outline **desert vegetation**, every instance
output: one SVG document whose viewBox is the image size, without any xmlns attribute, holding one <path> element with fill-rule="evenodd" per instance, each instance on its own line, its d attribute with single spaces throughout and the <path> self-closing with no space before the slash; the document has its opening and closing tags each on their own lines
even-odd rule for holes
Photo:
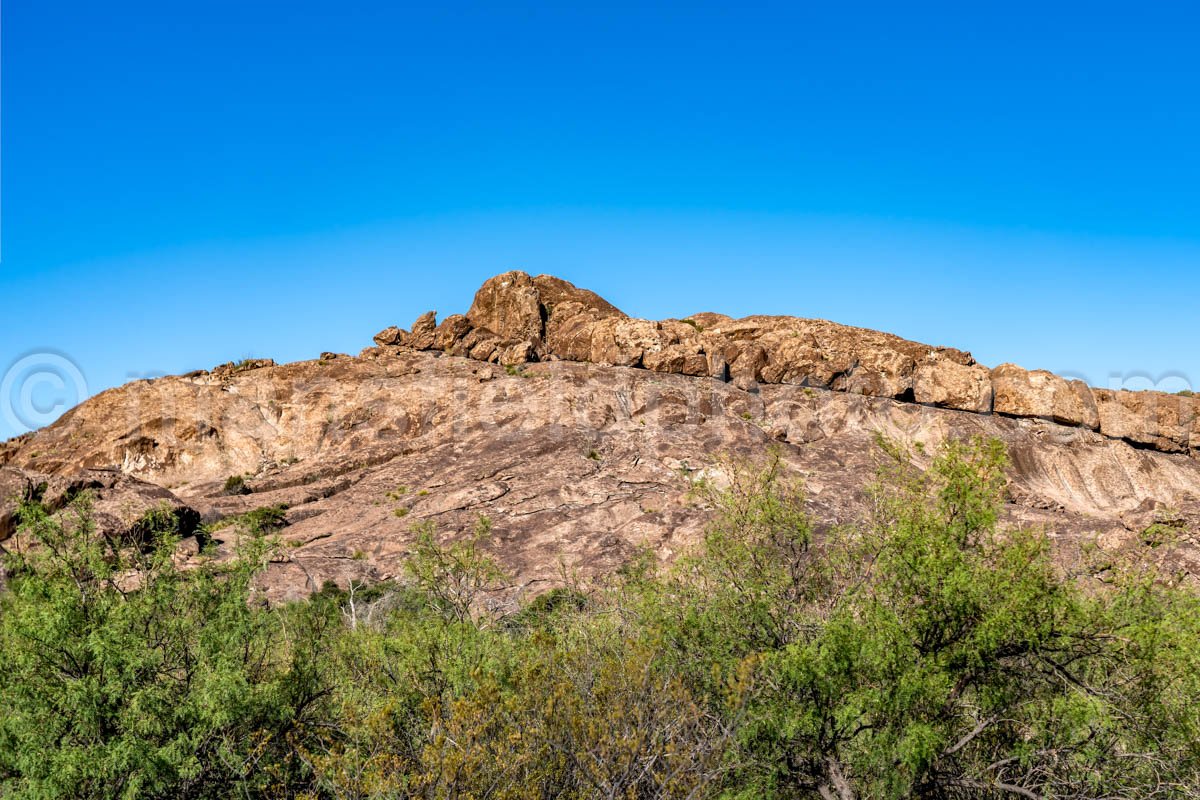
<svg viewBox="0 0 1200 800">
<path fill-rule="evenodd" d="M 881 441 L 881 466 L 864 520 L 818 532 L 805 510 L 803 485 L 776 460 L 728 468 L 729 485 L 697 487 L 716 513 L 702 545 L 667 568 L 646 552 L 602 585 L 564 585 L 517 606 L 503 600 L 507 577 L 488 551 L 489 523 L 451 542 L 427 525 L 417 526 L 406 579 L 388 585 L 327 587 L 303 603 L 268 608 L 255 594 L 255 575 L 278 548 L 271 538 L 278 514 L 250 518 L 238 559 L 181 570 L 175 565 L 175 530 L 151 517 L 129 541 L 96 536 L 85 493 L 59 514 L 27 502 L 19 513 L 25 547 L 8 552 L 0 610 L 0 796 L 19 798 L 781 798 L 1168 798 L 1200 795 L 1200 600 L 1142 565 L 1108 563 L 1103 583 L 1055 565 L 1046 531 L 1012 529 L 1001 523 L 1006 460 L 1002 444 L 983 440 L 945 445 L 925 471 L 915 470 L 899 446 Z"/>
</svg>

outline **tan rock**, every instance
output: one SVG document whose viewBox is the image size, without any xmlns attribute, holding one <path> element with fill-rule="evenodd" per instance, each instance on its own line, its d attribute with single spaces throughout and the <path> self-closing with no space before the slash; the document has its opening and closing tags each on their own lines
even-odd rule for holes
<svg viewBox="0 0 1200 800">
<path fill-rule="evenodd" d="M 708 331 L 713 328 L 733 322 L 732 318 L 723 314 L 712 312 L 701 312 L 684 318 L 685 321 L 690 320 L 697 325 L 698 331 L 703 332 Z"/>
<path fill-rule="evenodd" d="M 437 332 L 436 311 L 428 311 L 417 318 L 413 323 L 411 332 L 403 338 L 402 343 L 416 349 L 429 349 L 435 346 Z"/>
<path fill-rule="evenodd" d="M 853 362 L 847 362 L 843 365 L 832 365 L 812 337 L 797 336 L 784 338 L 763 338 L 760 342 L 767 354 L 767 362 L 760 371 L 760 380 L 767 383 L 792 384 L 828 388 L 834 378 L 844 370 L 851 367 Z"/>
<path fill-rule="evenodd" d="M 1095 430 L 1099 428 L 1100 422 L 1092 392 L 1086 385 L 1079 381 L 1071 381 L 1044 370 L 1028 371 L 1011 364 L 1004 364 L 993 369 L 991 373 L 995 412 L 1009 416 L 1044 419 L 1067 425 Z"/>
<path fill-rule="evenodd" d="M 1185 452 L 1192 445 L 1192 432 L 1195 425 L 1196 406 L 1192 398 L 1150 391 L 1135 392 L 1094 389 L 1100 420 L 1100 432 L 1107 436 L 1122 439 L 1144 446 L 1167 452 Z"/>
<path fill-rule="evenodd" d="M 540 341 L 542 336 L 543 322 L 540 292 L 530 276 L 521 271 L 510 271 L 487 280 L 478 291 L 466 316 L 473 328 L 487 328 L 502 340 L 519 341 L 527 340 Z"/>
<path fill-rule="evenodd" d="M 767 350 L 761 345 L 756 343 L 749 343 L 740 347 L 739 352 L 730 360 L 730 372 L 731 380 L 740 388 L 746 389 L 758 383 L 762 378 L 762 371 L 768 362 Z"/>
<path fill-rule="evenodd" d="M 491 362 L 497 360 L 503 346 L 503 342 L 497 338 L 486 329 L 475 329 L 466 336 L 462 343 L 466 353 L 470 358 L 480 361 Z"/>
<path fill-rule="evenodd" d="M 652 371 L 686 375 L 696 377 L 709 375 L 709 369 L 708 360 L 698 345 L 678 345 L 669 345 L 663 349 L 645 353 L 643 360 L 644 367 Z"/>
<path fill-rule="evenodd" d="M 390 326 L 374 335 L 373 340 L 378 346 L 391 346 L 400 345 L 408 335 L 406 331 L 396 326 Z"/>
<path fill-rule="evenodd" d="M 882 397 L 900 399 L 911 399 L 914 364 L 911 357 L 903 353 L 887 351 L 857 360 L 847 369 L 834 376 L 829 385 L 833 390 L 876 397 Z"/>
<path fill-rule="evenodd" d="M 436 327 L 432 349 L 438 350 L 452 354 L 465 355 L 465 349 L 461 344 L 463 339 L 472 329 L 470 321 L 463 315 L 449 315 Z"/>
<path fill-rule="evenodd" d="M 651 543 L 665 560 L 698 539 L 710 512 L 686 499 L 691 484 L 667 463 L 687 463 L 703 469 L 716 453 L 758 458 L 775 443 L 791 468 L 803 471 L 812 493 L 812 512 L 822 522 L 847 521 L 862 512 L 861 488 L 875 476 L 877 431 L 899 441 L 933 445 L 946 438 L 980 435 L 1002 438 L 1013 454 L 1014 512 L 1061 533 L 1060 542 L 1089 542 L 1099 535 L 1126 536 L 1120 516 L 1148 498 L 1180 509 L 1200 493 L 1200 461 L 1142 449 L 1049 423 L 1033 429 L 1001 416 L 953 413 L 888 399 L 759 383 L 756 395 L 706 378 L 562 361 L 543 363 L 521 379 L 503 379 L 503 370 L 470 359 L 390 347 L 369 358 L 291 364 L 234 375 L 228 383 L 168 378 L 133 384 L 96 396 L 63 420 L 16 443 L 12 465 L 23 469 L 52 455 L 64 476 L 87 464 L 123 464 L 134 477 L 168 486 L 179 501 L 210 519 L 282 502 L 289 506 L 287 562 L 273 563 L 264 579 L 270 596 L 280 600 L 318 590 L 322 581 L 373 580 L 402 573 L 414 521 L 432 521 L 448 536 L 470 529 L 480 513 L 494 521 L 494 554 L 521 578 L 555 580 L 560 560 L 588 576 L 612 571 L 644 543 Z M 250 474 L 251 495 L 225 496 L 220 487 L 232 474 Z M 760 354 L 755 342 L 745 342 L 734 365 Z M 387 497 L 399 486 L 410 488 L 400 501 Z M 216 556 L 230 552 L 235 542 L 225 541 Z M 392 512 L 400 505 L 410 510 L 403 519 Z"/>
<path fill-rule="evenodd" d="M 591 361 L 593 357 L 592 339 L 595 334 L 596 317 L 590 315 L 580 303 L 568 302 L 556 307 L 546 323 L 544 337 L 544 355 L 552 354 L 562 359 L 572 361 Z"/>
<path fill-rule="evenodd" d="M 547 323 L 544 351 L 565 360 L 622 366 L 644 366 L 643 355 L 668 347 L 671 340 L 661 330 L 658 323 L 615 316 L 597 317 L 592 310 L 583 308 L 576 303 L 566 303 L 564 313 L 556 312 Z"/>
<path fill-rule="evenodd" d="M 270 566 L 264 581 L 272 599 L 296 598 L 318 589 L 323 581 L 377 580 L 402 573 L 414 521 L 433 521 L 447 536 L 471 529 L 480 513 L 494 520 L 494 554 L 519 576 L 550 586 L 564 564 L 589 576 L 610 572 L 647 542 L 667 561 L 700 537 L 710 511 L 688 500 L 691 483 L 680 473 L 701 474 L 716 453 L 755 458 L 776 444 L 789 467 L 806 475 L 812 513 L 824 525 L 851 521 L 863 512 L 862 487 L 872 480 L 877 462 L 876 432 L 914 446 L 971 436 L 999 437 L 1013 457 L 1010 515 L 1021 522 L 1053 528 L 1060 543 L 1125 542 L 1133 509 L 1167 507 L 1200 512 L 1200 460 L 1177 455 L 1200 440 L 1195 399 L 1138 393 L 1093 392 L 1079 382 L 1007 365 L 988 372 L 967 353 L 820 320 L 762 316 L 734 320 L 714 313 L 660 322 L 631 319 L 595 295 L 550 277 L 513 273 L 490 284 L 467 315 L 452 315 L 438 325 L 432 312 L 414 323 L 412 333 L 380 332 L 381 344 L 349 357 L 140 381 L 95 396 L 43 430 L 0 445 L 0 460 L 17 472 L 0 471 L 0 486 L 27 487 L 26 472 L 71 482 L 82 468 L 115 466 L 86 480 L 99 481 L 106 524 L 129 527 L 151 502 L 175 502 L 212 519 L 275 503 L 288 504 L 287 558 Z M 245 474 L 253 493 L 229 497 L 220 492 L 226 477 Z M 533 360 L 544 362 L 510 377 L 493 363 L 515 366 Z M 1181 569 L 1200 575 L 1200 553 L 1187 553 Z M 158 484 L 109 483 L 113 476 Z M 233 543 L 221 543 L 218 558 L 230 555 Z M 397 501 L 396 486 L 413 488 Z"/>
<path fill-rule="evenodd" d="M 611 317 L 598 322 L 597 327 L 605 330 L 599 339 L 605 348 L 611 347 L 610 351 L 599 354 L 603 360 L 620 365 L 643 365 L 646 355 L 670 346 L 670 339 L 663 332 L 658 323 L 636 319 Z"/>
<path fill-rule="evenodd" d="M 913 378 L 914 399 L 917 403 L 979 413 L 988 413 L 992 412 L 993 394 L 990 370 L 980 364 L 966 365 L 944 358 L 939 354 L 932 354 L 916 367 Z"/>
<path fill-rule="evenodd" d="M 535 346 L 532 340 L 518 343 L 501 347 L 498 359 L 498 363 L 504 366 L 515 366 L 529 362 L 535 359 Z"/>
<path fill-rule="evenodd" d="M 550 275 L 540 275 L 531 279 L 538 292 L 539 301 L 547 317 L 552 316 L 560 305 L 567 303 L 577 303 L 595 318 L 622 317 L 627 316 L 610 303 L 592 291 L 579 288 L 564 280 Z"/>
</svg>

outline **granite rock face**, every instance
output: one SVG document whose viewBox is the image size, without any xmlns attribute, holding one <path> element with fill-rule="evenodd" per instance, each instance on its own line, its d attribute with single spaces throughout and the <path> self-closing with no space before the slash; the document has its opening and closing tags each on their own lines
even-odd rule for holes
<svg viewBox="0 0 1200 800">
<path fill-rule="evenodd" d="M 738 319 L 707 311 L 682 320 L 653 321 L 630 318 L 597 295 L 556 278 L 509 272 L 486 281 L 477 294 L 468 314 L 449 317 L 435 328 L 432 311 L 418 319 L 411 334 L 391 327 L 376 336 L 376 343 L 432 350 L 507 365 L 536 361 L 564 360 L 731 381 L 740 388 L 752 390 L 760 383 L 794 385 L 893 399 L 970 412 L 1042 420 L 1093 431 L 1164 452 L 1184 452 L 1200 449 L 1196 399 L 1153 392 L 1118 392 L 1094 390 L 1078 380 L 1068 380 L 1044 370 L 1027 370 L 1009 363 L 989 370 L 964 351 L 921 344 L 884 333 L 819 320 L 774 316 L 755 316 Z"/>
<path fill-rule="evenodd" d="M 1003 364 L 991 371 L 995 412 L 1011 416 L 1051 420 L 1061 424 L 1097 430 L 1100 425 L 1096 402 L 1090 389 L 1080 381 L 1070 381 L 1044 370 L 1028 371 L 1011 364 Z"/>
<path fill-rule="evenodd" d="M 941 440 L 978 435 L 1003 439 L 1012 457 L 1009 518 L 1051 529 L 1065 562 L 1090 546 L 1172 564 L 1182 575 L 1200 575 L 1200 552 L 1186 536 L 1179 547 L 1148 547 L 1141 534 L 1157 514 L 1200 518 L 1200 462 L 1192 452 L 1198 427 L 1193 399 L 1153 393 L 1108 392 L 1007 365 L 990 370 L 962 351 L 919 344 L 874 331 L 791 317 L 732 318 L 709 312 L 665 321 L 634 320 L 595 295 L 554 278 L 508 273 L 488 281 L 466 314 L 421 316 L 408 330 L 388 329 L 363 353 L 280 365 L 258 364 L 136 382 L 99 394 L 41 430 L 0 445 L 0 530 L 12 524 L 12 503 L 33 485 L 58 503 L 73 482 L 91 485 L 111 527 L 127 531 L 146 509 L 165 503 L 209 521 L 271 504 L 288 506 L 283 552 L 267 571 L 264 587 L 273 599 L 299 598 L 326 582 L 401 577 L 415 522 L 430 521 L 448 538 L 471 530 L 480 513 L 493 520 L 493 550 L 528 592 L 551 586 L 565 568 L 585 576 L 611 572 L 644 545 L 668 561 L 697 541 L 712 512 L 691 491 L 697 479 L 721 480 L 716 457 L 757 458 L 774 446 L 806 482 L 811 510 L 821 524 L 843 523 L 860 515 L 879 460 L 878 433 L 911 445 L 918 466 Z M 249 494 L 228 496 L 222 485 L 232 475 L 245 475 Z M 233 541 L 218 543 L 218 558 L 230 554 Z"/>
</svg>

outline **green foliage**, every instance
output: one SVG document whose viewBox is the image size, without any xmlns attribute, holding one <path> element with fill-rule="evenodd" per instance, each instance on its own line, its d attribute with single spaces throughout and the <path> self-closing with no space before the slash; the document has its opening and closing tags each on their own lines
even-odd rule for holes
<svg viewBox="0 0 1200 800">
<path fill-rule="evenodd" d="M 243 513 L 231 515 L 223 518 L 209 526 L 209 532 L 237 525 L 243 527 L 249 534 L 262 536 L 273 533 L 287 526 L 286 514 L 287 506 L 282 504 L 259 507 Z"/>
<path fill-rule="evenodd" d="M 491 522 L 487 517 L 479 516 L 473 532 L 462 540 L 445 545 L 439 543 L 435 526 L 427 522 L 414 527 L 415 542 L 406 569 L 417 590 L 427 597 L 432 607 L 439 613 L 458 622 L 471 620 L 487 595 L 497 589 L 506 576 L 495 560 L 486 554 L 483 548 L 491 534 Z"/>
<path fill-rule="evenodd" d="M 321 693 L 319 655 L 303 648 L 326 623 L 315 606 L 297 611 L 287 629 L 281 613 L 266 612 L 252 603 L 252 582 L 266 552 L 250 547 L 241 559 L 221 571 L 203 567 L 183 573 L 170 560 L 176 540 L 170 529 L 156 528 L 149 547 L 129 547 L 96 537 L 87 495 L 75 498 L 65 518 L 31 503 L 22 508 L 22 524 L 34 543 L 24 552 L 10 555 L 6 567 L 10 576 L 0 604 L 0 796 L 27 798 L 225 797 L 266 791 L 276 779 L 304 783 L 307 768 L 290 755 L 289 737 L 306 724 Z M 259 768 L 265 759 L 273 764 L 273 773 Z"/>
<path fill-rule="evenodd" d="M 237 519 L 251 533 L 237 561 L 180 572 L 170 559 L 179 526 L 166 509 L 146 515 L 139 536 L 120 541 L 97 538 L 85 495 L 58 516 L 29 501 L 20 513 L 25 535 L 37 545 L 12 555 L 0 604 L 0 795 L 17 797 L 486 798 L 772 798 L 1195 797 L 1200 789 L 1200 601 L 1191 591 L 1171 587 L 1148 570 L 1114 569 L 1108 586 L 1086 585 L 1055 567 L 1046 534 L 1003 525 L 1006 453 L 996 441 L 951 442 L 918 471 L 903 446 L 881 439 L 879 480 L 865 492 L 870 512 L 861 521 L 818 532 L 806 513 L 803 487 L 776 452 L 759 464 L 725 463 L 695 494 L 716 513 L 700 547 L 667 569 L 642 549 L 607 584 L 553 588 L 522 604 L 513 603 L 511 582 L 490 555 L 491 525 L 484 517 L 468 535 L 446 536 L 427 523 L 416 526 L 403 580 L 370 586 L 327 584 L 303 604 L 269 608 L 257 600 L 253 585 L 271 550 L 264 536 L 283 522 L 283 508 L 257 509 Z M 1166 544 L 1176 521 L 1165 514 L 1146 535 Z"/>
<path fill-rule="evenodd" d="M 240 515 L 239 519 L 252 533 L 265 534 L 279 530 L 287 525 L 286 516 L 287 505 L 279 505 L 260 507 Z"/>
<path fill-rule="evenodd" d="M 231 475 L 224 482 L 222 492 L 227 495 L 242 495 L 252 493 L 246 482 L 245 476 L 241 475 Z"/>
</svg>

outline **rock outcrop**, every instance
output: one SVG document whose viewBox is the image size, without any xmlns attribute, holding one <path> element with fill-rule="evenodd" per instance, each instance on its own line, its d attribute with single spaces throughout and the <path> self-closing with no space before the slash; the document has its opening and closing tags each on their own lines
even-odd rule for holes
<svg viewBox="0 0 1200 800">
<path fill-rule="evenodd" d="M 1200 460 L 1194 457 L 1197 423 L 1193 399 L 1153 393 L 1109 392 L 1005 364 L 991 371 L 966 353 L 818 320 L 768 316 L 735 320 L 713 312 L 658 322 L 631 318 L 595 295 L 553 278 L 509 273 L 487 282 L 466 314 L 421 316 L 410 330 L 388 329 L 357 357 L 336 355 L 292 364 L 232 367 L 136 382 L 99 394 L 41 430 L 0 446 L 0 494 L 11 499 L 35 484 L 92 480 L 116 530 L 162 501 L 212 521 L 263 506 L 286 505 L 285 547 L 267 571 L 266 588 L 274 599 L 299 597 L 328 581 L 375 580 L 401 576 L 414 522 L 431 521 L 448 537 L 471 530 L 481 513 L 493 520 L 492 550 L 530 591 L 551 585 L 566 571 L 586 576 L 613 570 L 643 545 L 668 560 L 696 541 L 712 512 L 692 492 L 695 480 L 721 480 L 716 455 L 754 458 L 773 445 L 805 480 L 813 513 L 824 524 L 843 523 L 860 515 L 880 456 L 877 433 L 910 444 L 920 466 L 939 441 L 978 434 L 1004 440 L 1012 457 L 1010 518 L 1051 529 L 1066 562 L 1090 548 L 1171 564 L 1182 576 L 1200 575 L 1200 553 L 1188 526 L 1200 518 Z M 1185 522 L 1178 545 L 1148 544 L 1143 532 L 1161 516 Z M 224 482 L 243 475 L 248 494 L 226 495 Z M 217 558 L 229 554 L 231 545 L 217 543 Z"/>
<path fill-rule="evenodd" d="M 630 318 L 593 293 L 556 278 L 509 272 L 486 281 L 467 314 L 450 316 L 437 326 L 434 311 L 420 316 L 409 333 L 393 326 L 374 337 L 377 344 L 434 350 L 508 366 L 534 361 L 565 360 L 732 381 L 748 391 L 760 383 L 793 385 L 881 397 L 970 412 L 1053 421 L 1166 452 L 1184 452 L 1200 449 L 1197 399 L 1160 393 L 1094 390 L 1078 380 L 1068 380 L 1043 370 L 1030 371 L 1008 363 L 989 370 L 964 351 L 915 343 L 884 333 L 813 319 L 756 316 L 736 320 L 710 311 L 681 320 L 650 321 Z"/>
</svg>

